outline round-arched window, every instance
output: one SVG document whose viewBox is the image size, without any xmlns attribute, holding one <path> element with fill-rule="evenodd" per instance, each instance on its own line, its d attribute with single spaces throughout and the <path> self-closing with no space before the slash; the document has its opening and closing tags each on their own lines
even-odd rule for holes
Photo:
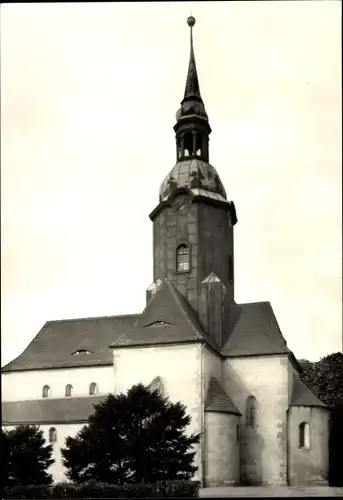
<svg viewBox="0 0 343 500">
<path fill-rule="evenodd" d="M 257 402 L 255 397 L 253 396 L 249 396 L 247 400 L 246 409 L 246 425 L 249 427 L 254 428 L 256 427 L 257 407 Z"/>
<path fill-rule="evenodd" d="M 89 394 L 92 395 L 97 395 L 99 391 L 98 386 L 95 382 L 94 382 L 90 384 L 89 389 Z"/>
<path fill-rule="evenodd" d="M 42 390 L 42 397 L 45 398 L 50 398 L 51 396 L 51 391 L 50 386 L 46 385 L 45 384 Z"/>
<path fill-rule="evenodd" d="M 185 272 L 189 271 L 190 267 L 189 248 L 186 244 L 182 244 L 177 247 L 176 254 L 176 270 L 179 272 Z"/>
<path fill-rule="evenodd" d="M 308 423 L 306 422 L 302 422 L 299 426 L 299 448 L 309 449 L 310 445 L 310 428 Z"/>
<path fill-rule="evenodd" d="M 69 385 L 66 385 L 65 390 L 65 396 L 67 397 L 71 397 L 72 395 L 73 388 L 71 384 L 67 384 Z"/>
<path fill-rule="evenodd" d="M 152 392 L 157 390 L 162 397 L 165 397 L 165 386 L 163 380 L 158 376 L 153 380 L 149 386 L 149 390 Z"/>
<path fill-rule="evenodd" d="M 57 432 L 55 428 L 53 427 L 49 429 L 49 443 L 53 444 L 57 442 Z"/>
</svg>

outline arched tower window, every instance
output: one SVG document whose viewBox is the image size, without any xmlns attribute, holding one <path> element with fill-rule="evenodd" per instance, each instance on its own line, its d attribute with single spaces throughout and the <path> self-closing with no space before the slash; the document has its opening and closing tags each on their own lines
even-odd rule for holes
<svg viewBox="0 0 343 500">
<path fill-rule="evenodd" d="M 183 155 L 184 157 L 195 156 L 202 156 L 202 140 L 201 133 L 196 130 L 191 130 L 193 131 L 186 132 L 182 134 L 182 146 L 179 146 L 179 139 L 177 139 L 177 143 L 178 159 L 180 159 Z"/>
<path fill-rule="evenodd" d="M 71 384 L 67 384 L 69 385 L 66 385 L 65 390 L 65 396 L 67 397 L 71 397 L 72 395 L 73 388 Z"/>
<path fill-rule="evenodd" d="M 179 272 L 185 272 L 189 271 L 190 267 L 189 256 L 189 248 L 186 244 L 182 244 L 177 247 L 176 254 L 176 270 Z"/>
<path fill-rule="evenodd" d="M 194 152 L 193 151 L 193 137 L 191 132 L 189 132 L 184 134 L 184 156 L 193 156 Z"/>
<path fill-rule="evenodd" d="M 89 389 L 89 394 L 92 395 L 97 395 L 99 391 L 98 385 L 94 382 L 90 384 Z"/>
<path fill-rule="evenodd" d="M 49 443 L 53 444 L 57 442 L 57 432 L 55 428 L 53 427 L 49 429 Z"/>
<path fill-rule="evenodd" d="M 310 428 L 308 423 L 304 422 L 302 422 L 299 426 L 299 448 L 303 448 L 308 449 L 310 446 Z"/>
<path fill-rule="evenodd" d="M 49 386 L 48 385 L 44 385 L 43 389 L 42 390 L 42 397 L 45 398 L 50 398 L 51 396 L 51 390 Z"/>
<path fill-rule="evenodd" d="M 157 390 L 162 397 L 165 397 L 165 386 L 163 380 L 158 376 L 153 380 L 149 386 L 150 391 L 152 392 Z"/>
<path fill-rule="evenodd" d="M 246 411 L 246 425 L 252 428 L 255 428 L 256 426 L 257 403 L 255 396 L 249 396 L 247 400 Z"/>
</svg>

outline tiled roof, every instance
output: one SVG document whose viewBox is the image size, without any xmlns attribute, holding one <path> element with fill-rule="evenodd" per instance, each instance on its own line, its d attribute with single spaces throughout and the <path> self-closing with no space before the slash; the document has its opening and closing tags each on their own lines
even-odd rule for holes
<svg viewBox="0 0 343 500">
<path fill-rule="evenodd" d="M 221 352 L 225 356 L 263 355 L 264 354 L 289 354 L 291 353 L 282 334 L 270 303 L 268 302 L 257 302 L 232 306 L 229 318 L 227 337 Z"/>
<path fill-rule="evenodd" d="M 115 347 L 147 345 L 170 343 L 192 342 L 202 340 L 206 342 L 214 349 L 215 345 L 202 329 L 193 310 L 188 303 L 169 281 L 164 280 L 142 314 L 112 317 L 89 318 L 48 322 L 20 356 L 2 368 L 2 372 L 36 369 L 110 365 L 113 363 L 112 352 L 109 346 Z M 91 353 L 72 354 L 83 349 Z M 164 321 L 165 325 L 157 324 Z"/>
<path fill-rule="evenodd" d="M 235 406 L 219 382 L 216 378 L 212 377 L 210 381 L 205 403 L 205 412 L 220 412 L 236 414 L 240 416 L 241 414 Z"/>
<path fill-rule="evenodd" d="M 38 400 L 11 402 L 2 402 L 2 425 L 39 424 L 50 424 L 69 423 L 86 422 L 88 417 L 93 411 L 93 405 L 102 401 L 107 396 L 92 396 L 81 398 L 69 398 L 57 399 L 49 398 Z"/>
<path fill-rule="evenodd" d="M 326 405 L 316 397 L 312 391 L 301 379 L 297 373 L 293 373 L 293 380 L 291 401 L 290 406 L 299 406 L 326 407 Z"/>
<path fill-rule="evenodd" d="M 109 365 L 113 363 L 113 355 L 108 345 L 115 340 L 123 338 L 123 333 L 132 327 L 138 315 L 129 315 L 125 316 L 75 319 L 47 322 L 26 349 L 14 360 L 2 368 L 2 372 L 34 369 L 90 366 Z M 81 349 L 88 350 L 92 354 L 72 354 Z"/>
<path fill-rule="evenodd" d="M 141 315 L 137 317 L 133 329 L 127 334 L 127 345 L 146 345 L 200 341 L 204 341 L 209 344 L 212 348 L 216 348 L 215 344 L 208 335 L 204 332 L 197 319 L 196 314 L 187 301 L 171 282 L 165 278 Z M 118 344 L 115 341 L 113 347 Z"/>
</svg>

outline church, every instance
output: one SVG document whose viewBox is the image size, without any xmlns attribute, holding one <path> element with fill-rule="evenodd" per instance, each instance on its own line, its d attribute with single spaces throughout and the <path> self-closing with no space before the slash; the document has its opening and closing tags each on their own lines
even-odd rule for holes
<svg viewBox="0 0 343 500">
<path fill-rule="evenodd" d="M 153 283 L 146 289 L 146 307 L 140 314 L 48 321 L 22 353 L 2 369 L 2 426 L 7 428 L 22 424 L 38 424 L 53 447 L 55 463 L 50 467 L 55 481 L 66 479 L 60 451 L 67 436 L 74 436 L 86 422 L 95 404 L 109 393 L 121 393 L 139 382 L 158 388 L 167 398 L 184 403 L 192 419 L 188 430 L 202 434 L 195 455 L 196 475 L 202 486 L 237 485 L 326 485 L 328 476 L 329 409 L 319 401 L 301 379 L 301 367 L 284 339 L 270 303 L 262 302 L 239 304 L 235 302 L 234 229 L 238 221 L 235 204 L 229 200 L 217 171 L 210 163 L 209 138 L 211 129 L 199 85 L 193 46 L 193 28 L 196 20 L 192 16 L 187 19 L 191 37 L 190 57 L 184 95 L 174 126 L 176 145 L 176 163 L 160 185 L 158 203 L 149 215 L 153 229 Z"/>
</svg>

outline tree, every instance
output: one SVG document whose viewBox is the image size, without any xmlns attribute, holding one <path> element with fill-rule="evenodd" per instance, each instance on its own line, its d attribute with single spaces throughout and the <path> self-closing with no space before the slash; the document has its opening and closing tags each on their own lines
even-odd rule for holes
<svg viewBox="0 0 343 500">
<path fill-rule="evenodd" d="M 2 482 L 1 480 L 2 489 L 8 486 L 9 458 L 9 450 L 7 433 L 2 430 L 1 435 L 1 476 Z"/>
<path fill-rule="evenodd" d="M 300 364 L 303 370 L 302 378 L 312 389 L 316 396 L 326 404 L 331 409 L 330 422 L 329 457 L 330 466 L 329 479 L 330 484 L 334 486 L 343 486 L 343 481 L 341 461 L 343 446 L 343 354 L 338 352 L 322 358 L 317 362 L 311 362 L 307 360 L 300 360 Z"/>
<path fill-rule="evenodd" d="M 52 483 L 52 476 L 47 473 L 47 469 L 55 462 L 52 458 L 52 446 L 46 444 L 43 432 L 38 426 L 22 425 L 10 430 L 5 430 L 2 435 L 2 439 L 4 444 L 4 457 L 7 461 L 1 465 L 6 469 L 7 475 L 7 486 L 12 487 L 18 485 L 40 485 Z"/>
<path fill-rule="evenodd" d="M 165 479 L 190 479 L 196 470 L 193 461 L 196 452 L 191 447 L 199 441 L 199 435 L 186 435 L 186 428 L 190 422 L 190 416 L 186 414 L 186 408 L 180 403 L 173 403 L 161 396 L 157 390 L 152 392 L 146 387 L 140 384 L 131 388 L 127 394 L 110 395 L 101 403 L 94 405 L 94 412 L 88 417 L 88 422 L 74 438 L 70 437 L 66 438 L 66 447 L 61 450 L 63 462 L 67 469 L 67 476 L 73 481 L 80 483 L 92 480 L 114 484 L 135 483 L 149 483 Z"/>
</svg>

